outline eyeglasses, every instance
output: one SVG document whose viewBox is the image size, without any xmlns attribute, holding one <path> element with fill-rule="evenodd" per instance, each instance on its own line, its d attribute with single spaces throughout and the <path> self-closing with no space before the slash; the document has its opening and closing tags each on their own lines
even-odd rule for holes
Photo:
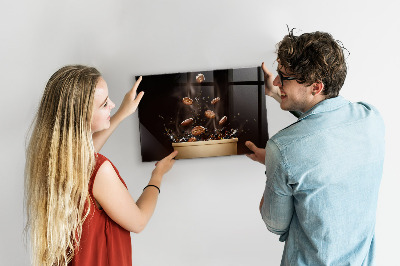
<svg viewBox="0 0 400 266">
<path fill-rule="evenodd" d="M 283 76 L 282 72 L 278 70 L 277 70 L 280 80 L 282 86 L 283 88 L 283 81 L 286 80 L 295 80 L 298 78 L 294 77 L 287 77 Z"/>
</svg>

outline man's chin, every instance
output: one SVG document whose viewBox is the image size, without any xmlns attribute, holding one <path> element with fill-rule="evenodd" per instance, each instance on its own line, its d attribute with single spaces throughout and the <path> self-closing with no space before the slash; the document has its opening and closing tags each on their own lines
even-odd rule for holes
<svg viewBox="0 0 400 266">
<path fill-rule="evenodd" d="M 290 109 L 289 107 L 284 105 L 284 104 L 281 103 L 280 108 L 285 111 L 291 111 L 291 107 Z"/>
</svg>

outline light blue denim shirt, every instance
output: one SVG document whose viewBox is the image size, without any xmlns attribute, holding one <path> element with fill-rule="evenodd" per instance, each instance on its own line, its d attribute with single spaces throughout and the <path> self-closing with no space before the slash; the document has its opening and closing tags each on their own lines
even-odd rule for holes
<svg viewBox="0 0 400 266">
<path fill-rule="evenodd" d="M 264 221 L 270 231 L 280 235 L 280 241 L 285 241 L 285 245 L 281 265 L 373 265 L 374 257 L 374 240 L 376 208 L 384 158 L 384 124 L 379 112 L 371 105 L 364 103 L 352 103 L 339 96 L 321 102 L 299 117 L 298 121 L 274 135 L 266 144 L 266 172 L 267 178 L 261 214 Z"/>
</svg>

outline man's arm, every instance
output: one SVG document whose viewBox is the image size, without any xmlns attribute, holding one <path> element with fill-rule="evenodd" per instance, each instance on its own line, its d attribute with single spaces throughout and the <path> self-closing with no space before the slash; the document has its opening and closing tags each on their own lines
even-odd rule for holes
<svg viewBox="0 0 400 266">
<path fill-rule="evenodd" d="M 144 93 L 142 90 L 136 97 L 136 92 L 139 85 L 143 77 L 140 77 L 135 83 L 131 90 L 126 94 L 120 107 L 116 113 L 111 117 L 110 122 L 110 128 L 97 132 L 92 135 L 93 142 L 95 151 L 99 152 L 110 136 L 113 132 L 124 119 L 130 115 L 135 112 Z"/>
<path fill-rule="evenodd" d="M 266 225 L 269 231 L 279 235 L 285 235 L 279 240 L 283 241 L 287 238 L 285 234 L 289 229 L 290 223 L 293 215 L 294 209 L 292 190 L 288 183 L 288 174 L 283 161 L 284 161 L 280 151 L 273 141 L 268 141 L 266 149 L 266 158 L 265 162 L 267 179 L 264 194 L 260 203 L 260 211 L 262 218 Z"/>
<path fill-rule="evenodd" d="M 260 211 L 262 218 L 268 229 L 270 231 L 275 234 L 282 235 L 286 233 L 289 229 L 294 210 L 293 200 L 292 196 L 284 195 L 279 195 L 272 189 L 267 185 L 260 203 Z"/>
<path fill-rule="evenodd" d="M 291 189 L 287 185 L 287 173 L 282 163 L 283 159 L 279 150 L 273 141 L 268 141 L 266 150 L 259 148 L 253 143 L 248 140 L 245 144 L 250 150 L 254 152 L 253 154 L 246 154 L 246 156 L 253 160 L 266 165 L 266 169 L 267 181 L 264 193 L 259 206 L 260 212 L 265 223 L 268 229 L 275 234 L 282 235 L 287 232 L 290 224 L 294 209 Z M 283 241 L 286 238 L 282 237 Z"/>
</svg>

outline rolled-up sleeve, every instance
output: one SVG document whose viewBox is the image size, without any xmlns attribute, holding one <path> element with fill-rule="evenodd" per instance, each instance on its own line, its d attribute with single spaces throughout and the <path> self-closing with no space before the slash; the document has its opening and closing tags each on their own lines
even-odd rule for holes
<svg viewBox="0 0 400 266">
<path fill-rule="evenodd" d="M 280 241 L 285 241 L 290 224 L 293 215 L 294 209 L 292 189 L 288 182 L 288 172 L 286 163 L 279 149 L 273 140 L 269 140 L 266 147 L 266 173 L 267 179 L 264 194 L 264 201 L 261 207 L 261 216 L 269 231 L 276 234 L 281 235 Z"/>
</svg>

